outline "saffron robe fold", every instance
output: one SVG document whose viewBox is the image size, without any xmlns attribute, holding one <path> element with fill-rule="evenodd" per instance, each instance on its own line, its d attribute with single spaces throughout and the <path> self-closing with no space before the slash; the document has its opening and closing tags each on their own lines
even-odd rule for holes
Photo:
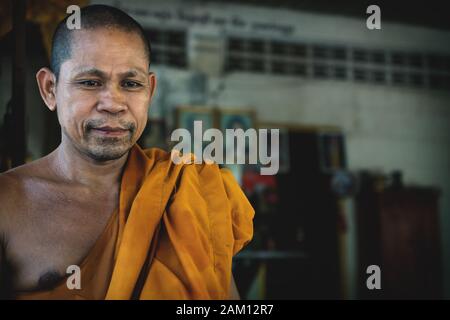
<svg viewBox="0 0 450 320">
<path fill-rule="evenodd" d="M 91 251 L 84 261 L 85 266 L 91 265 L 89 270 L 81 268 L 82 286 L 84 273 L 93 274 L 89 279 L 102 279 L 101 284 L 106 277 L 109 282 L 103 293 L 93 298 L 118 299 L 228 299 L 230 290 L 232 257 L 250 241 L 253 235 L 253 209 L 229 170 L 220 168 L 214 164 L 182 164 L 176 165 L 171 161 L 170 154 L 160 149 L 143 150 L 136 144 L 131 150 L 124 170 L 121 183 L 117 232 L 105 230 L 94 247 L 98 249 L 114 241 L 115 245 L 112 259 L 106 252 L 101 259 L 111 260 L 110 268 L 97 269 L 93 263 L 89 264 Z M 92 294 L 87 293 L 83 295 L 77 294 L 77 298 L 90 298 Z M 45 297 L 54 299 L 65 298 L 50 294 Z M 113 228 L 115 224 L 110 222 L 107 228 Z M 104 234 L 115 235 L 113 240 Z"/>
</svg>

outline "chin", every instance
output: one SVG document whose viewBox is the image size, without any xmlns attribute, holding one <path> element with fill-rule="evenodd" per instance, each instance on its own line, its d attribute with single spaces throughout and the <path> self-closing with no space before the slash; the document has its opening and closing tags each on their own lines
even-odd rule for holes
<svg viewBox="0 0 450 320">
<path fill-rule="evenodd" d="M 105 161 L 116 160 L 122 157 L 131 149 L 133 144 L 127 143 L 128 144 L 122 143 L 118 144 L 102 144 L 94 146 L 88 147 L 87 152 L 88 156 L 94 160 L 103 162 Z"/>
<path fill-rule="evenodd" d="M 120 159 L 123 155 L 125 155 L 127 151 L 126 152 L 120 153 L 106 153 L 108 152 L 103 153 L 101 152 L 89 153 L 89 157 L 98 162 L 103 162 Z"/>
</svg>

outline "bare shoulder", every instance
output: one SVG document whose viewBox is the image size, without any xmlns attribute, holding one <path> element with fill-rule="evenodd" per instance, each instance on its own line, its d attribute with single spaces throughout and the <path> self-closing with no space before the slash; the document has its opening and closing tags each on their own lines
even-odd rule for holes
<svg viewBox="0 0 450 320">
<path fill-rule="evenodd" d="M 0 212 L 2 211 L 2 207 L 9 202 L 14 201 L 20 188 L 22 177 L 19 171 L 11 170 L 0 174 Z"/>
<path fill-rule="evenodd" d="M 34 177 L 34 173 L 36 170 L 36 162 L 31 162 L 31 163 L 23 165 L 0 174 L 0 232 L 5 231 L 13 217 L 15 213 L 24 202 L 25 192 L 25 186 L 27 182 Z"/>
<path fill-rule="evenodd" d="M 18 186 L 17 177 L 13 174 L 8 172 L 0 174 L 0 246 L 3 248 L 6 240 L 9 228 L 10 222 L 10 218 L 8 213 L 11 212 L 11 209 L 14 203 L 16 195 L 16 191 Z M 4 252 L 0 252 L 3 256 Z"/>
<path fill-rule="evenodd" d="M 9 243 L 12 237 L 22 225 L 21 212 L 26 201 L 25 196 L 24 187 L 31 174 L 33 165 L 31 163 L 10 170 L 0 174 L 0 279 L 0 296 L 8 295 L 4 286 L 2 287 L 1 282 L 4 282 L 5 271 L 7 266 L 10 255 Z"/>
</svg>

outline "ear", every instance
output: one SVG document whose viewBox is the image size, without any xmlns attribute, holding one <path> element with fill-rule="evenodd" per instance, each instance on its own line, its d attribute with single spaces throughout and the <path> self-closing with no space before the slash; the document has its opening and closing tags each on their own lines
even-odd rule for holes
<svg viewBox="0 0 450 320">
<path fill-rule="evenodd" d="M 150 93 L 150 102 L 151 102 L 154 95 L 156 91 L 156 88 L 157 84 L 156 75 L 152 72 L 150 72 L 148 76 L 149 77 Z"/>
<path fill-rule="evenodd" d="M 52 111 L 56 111 L 56 77 L 50 69 L 46 68 L 42 68 L 36 73 L 36 78 L 41 96 L 48 108 Z"/>
</svg>

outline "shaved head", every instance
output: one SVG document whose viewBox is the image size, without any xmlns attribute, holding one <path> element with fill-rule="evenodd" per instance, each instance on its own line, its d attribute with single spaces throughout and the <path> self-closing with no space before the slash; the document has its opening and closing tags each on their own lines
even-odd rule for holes
<svg viewBox="0 0 450 320">
<path fill-rule="evenodd" d="M 148 63 L 150 67 L 150 44 L 141 25 L 126 13 L 119 9 L 105 5 L 92 5 L 80 9 L 81 23 L 81 30 L 90 30 L 99 28 L 114 29 L 130 33 L 134 33 L 139 36 L 142 41 L 144 53 L 148 59 Z M 66 23 L 68 16 L 59 23 L 56 29 L 52 40 L 51 63 L 50 67 L 58 80 L 59 74 L 62 63 L 71 57 L 72 52 L 73 36 L 78 30 L 72 30 L 67 27 Z"/>
</svg>

